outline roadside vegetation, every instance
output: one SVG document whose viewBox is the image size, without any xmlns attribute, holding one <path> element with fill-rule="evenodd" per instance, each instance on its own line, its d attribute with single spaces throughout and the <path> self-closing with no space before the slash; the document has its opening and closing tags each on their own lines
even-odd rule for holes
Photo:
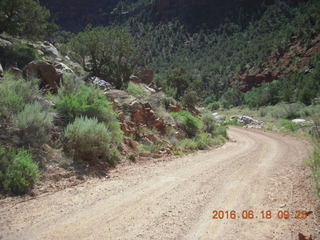
<svg viewBox="0 0 320 240">
<path fill-rule="evenodd" d="M 230 117 L 241 113 L 264 120 L 266 129 L 313 136 L 316 145 L 312 164 L 316 178 L 320 181 L 319 144 L 319 131 L 320 54 L 313 54 L 304 68 L 297 67 L 301 59 L 290 59 L 287 73 L 283 78 L 243 91 L 234 79 L 240 79 L 241 74 L 262 70 L 270 74 L 280 66 L 268 66 L 268 57 L 281 58 L 285 52 L 291 52 L 291 44 L 299 42 L 302 53 L 320 41 L 320 1 L 312 0 L 300 5 L 291 5 L 280 1 L 261 10 L 260 15 L 252 18 L 248 16 L 233 22 L 226 20 L 212 31 L 206 28 L 190 32 L 180 21 L 154 23 L 139 19 L 130 18 L 122 24 L 104 27 L 88 25 L 82 32 L 71 34 L 58 31 L 55 25 L 49 21 L 50 12 L 34 0 L 5 0 L 0 3 L 0 32 L 2 41 L 0 48 L 0 62 L 5 71 L 0 83 L 0 186 L 6 193 L 23 194 L 29 192 L 39 179 L 49 160 L 46 154 L 51 151 L 69 161 L 68 167 L 88 168 L 94 166 L 104 169 L 114 166 L 124 158 L 135 161 L 140 157 L 159 157 L 172 154 L 181 155 L 197 150 L 204 150 L 223 143 L 228 139 L 226 126 L 239 123 Z M 46 60 L 46 66 L 51 65 L 62 77 L 55 92 L 50 93 L 39 79 L 25 80 L 21 70 L 32 60 Z M 45 57 L 47 48 L 36 49 L 34 40 L 53 39 L 60 52 L 49 44 L 51 56 Z M 56 67 L 56 63 L 79 67 L 81 71 L 67 74 Z M 101 80 L 115 88 L 113 97 L 108 95 L 112 88 L 104 88 L 88 81 L 91 77 Z M 143 83 L 143 77 L 139 78 L 137 72 L 152 69 L 151 81 Z M 137 1 L 131 8 L 149 5 L 151 1 Z M 215 111 L 225 114 L 224 118 L 218 119 L 213 115 Z M 298 118 L 305 118 L 305 124 L 291 121 Z M 37 70 L 35 77 L 42 78 L 42 72 Z M 19 73 L 13 75 L 12 69 Z"/>
</svg>

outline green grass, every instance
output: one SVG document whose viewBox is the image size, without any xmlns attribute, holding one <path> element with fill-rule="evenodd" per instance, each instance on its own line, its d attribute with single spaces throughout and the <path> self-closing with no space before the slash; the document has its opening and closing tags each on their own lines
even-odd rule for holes
<svg viewBox="0 0 320 240">
<path fill-rule="evenodd" d="M 140 87 L 139 89 L 138 85 L 132 82 L 129 82 L 127 89 L 127 92 L 132 95 L 143 95 L 144 93 L 144 92 Z"/>
</svg>

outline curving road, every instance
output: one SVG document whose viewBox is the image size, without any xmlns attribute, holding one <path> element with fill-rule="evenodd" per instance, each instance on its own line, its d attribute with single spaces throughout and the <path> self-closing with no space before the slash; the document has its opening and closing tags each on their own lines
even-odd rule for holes
<svg viewBox="0 0 320 240">
<path fill-rule="evenodd" d="M 112 239 L 188 239 L 192 240 L 199 239 L 260 239 L 298 239 L 298 232 L 315 237 L 319 230 L 315 215 L 315 203 L 310 170 L 305 164 L 310 149 L 307 143 L 295 137 L 260 131 L 231 127 L 229 133 L 231 141 L 219 148 L 172 160 L 134 164 L 112 170 L 110 179 L 95 179 L 72 188 L 15 205 L 8 203 L 0 203 L 0 239 L 44 239 L 48 240 L 71 239 L 93 239 L 97 240 Z M 288 210 L 292 212 L 304 210 L 313 212 L 305 219 L 278 219 L 276 215 L 279 210 Z M 237 211 L 236 219 L 212 219 L 214 210 L 230 211 Z M 243 210 L 253 210 L 255 215 L 253 219 L 241 219 Z M 262 211 L 269 211 L 273 214 L 271 219 L 262 219 Z"/>
</svg>

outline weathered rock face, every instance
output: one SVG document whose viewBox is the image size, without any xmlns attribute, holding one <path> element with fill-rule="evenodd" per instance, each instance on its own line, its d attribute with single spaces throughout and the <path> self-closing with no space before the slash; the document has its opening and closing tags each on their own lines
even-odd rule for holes
<svg viewBox="0 0 320 240">
<path fill-rule="evenodd" d="M 59 58 L 60 56 L 60 54 L 54 45 L 49 42 L 45 41 L 41 44 L 41 51 L 46 55 L 50 56 L 54 58 Z"/>
<path fill-rule="evenodd" d="M 282 79 L 290 73 L 290 67 L 294 67 L 295 69 L 308 71 L 308 67 L 310 62 L 311 57 L 315 54 L 320 53 L 320 43 L 319 41 L 313 44 L 309 49 L 305 50 L 302 43 L 297 40 L 291 44 L 285 49 L 279 49 L 279 56 L 271 56 L 268 58 L 264 68 L 258 69 L 252 68 L 238 74 L 241 76 L 230 79 L 229 82 L 230 85 L 237 85 L 240 91 L 246 92 L 255 87 L 260 87 L 262 83 L 273 82 L 271 81 Z M 293 59 L 300 59 L 296 62 L 292 62 Z M 317 35 L 320 36 L 320 33 Z"/>
<path fill-rule="evenodd" d="M 57 92 L 60 82 L 62 78 L 62 74 L 57 71 L 53 65 L 48 62 L 44 61 L 33 61 L 27 65 L 23 70 L 23 75 L 26 79 L 37 78 L 41 80 L 42 81 L 40 85 L 43 87 L 50 89 L 53 92 Z"/>
<path fill-rule="evenodd" d="M 144 104 L 136 101 L 131 104 L 132 110 L 131 120 L 137 124 L 140 125 L 145 125 L 150 128 L 155 128 L 159 130 L 160 132 L 164 132 L 166 126 L 164 120 L 161 119 L 157 117 L 152 109 L 151 105 L 148 103 Z"/>
<path fill-rule="evenodd" d="M 74 71 L 69 67 L 65 64 L 61 62 L 59 62 L 57 61 L 53 63 L 53 65 L 58 73 L 62 74 L 66 73 L 70 74 L 74 74 Z"/>
<path fill-rule="evenodd" d="M 11 46 L 13 44 L 11 42 L 4 39 L 1 39 L 0 37 L 0 47 L 4 48 L 7 47 Z"/>
<path fill-rule="evenodd" d="M 147 85 L 149 85 L 153 82 L 154 72 L 151 70 L 140 70 L 140 71 L 135 73 L 134 75 L 135 76 L 131 78 L 132 81 L 136 83 L 143 83 Z"/>
<path fill-rule="evenodd" d="M 0 77 L 1 79 L 4 75 L 3 69 L 1 63 L 0 65 Z"/>
<path fill-rule="evenodd" d="M 241 76 L 239 80 L 239 90 L 245 92 L 249 90 L 254 87 L 260 87 L 262 83 L 271 82 L 278 79 L 278 76 L 271 73 L 258 73 L 260 74 L 252 75 L 250 74 Z"/>
</svg>

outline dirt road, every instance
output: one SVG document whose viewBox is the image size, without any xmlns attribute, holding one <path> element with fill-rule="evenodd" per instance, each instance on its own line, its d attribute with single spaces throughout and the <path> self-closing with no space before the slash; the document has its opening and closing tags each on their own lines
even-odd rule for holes
<svg viewBox="0 0 320 240">
<path fill-rule="evenodd" d="M 257 240 L 272 239 L 298 239 L 298 233 L 311 234 L 315 237 L 319 232 L 315 215 L 315 199 L 312 187 L 312 178 L 309 168 L 305 166 L 309 147 L 305 142 L 294 137 L 232 127 L 229 132 L 232 141 L 217 149 L 167 161 L 148 162 L 119 167 L 111 172 L 110 178 L 90 180 L 84 184 L 52 194 L 14 205 L 9 202 L 0 202 L 0 239 L 55 239 L 93 239 L 97 240 L 112 239 L 191 239 L 253 239 Z M 278 210 L 289 210 L 293 212 L 301 210 L 312 211 L 308 218 L 303 220 L 291 219 L 279 220 L 276 215 Z M 214 210 L 237 211 L 237 219 L 212 219 Z M 254 220 L 240 219 L 244 210 L 253 210 L 255 214 Z M 262 211 L 272 210 L 272 219 L 262 219 Z"/>
</svg>

